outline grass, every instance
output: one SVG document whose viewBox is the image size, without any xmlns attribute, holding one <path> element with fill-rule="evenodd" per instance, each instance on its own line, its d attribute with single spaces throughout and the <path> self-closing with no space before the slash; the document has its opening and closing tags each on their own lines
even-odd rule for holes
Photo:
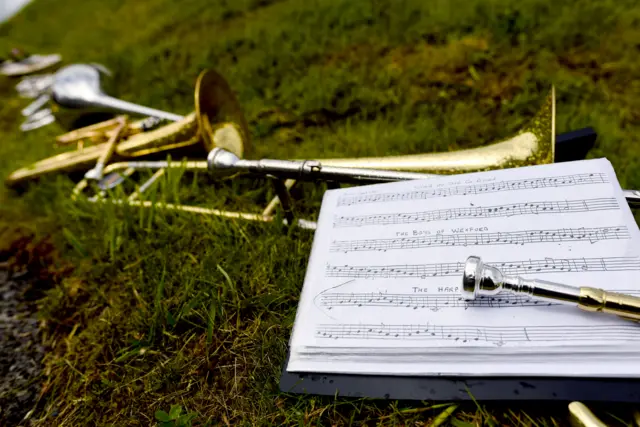
<svg viewBox="0 0 640 427">
<path fill-rule="evenodd" d="M 592 126 L 598 131 L 598 142 L 588 157 L 607 157 L 613 164 L 624 188 L 640 188 L 640 62 L 640 8 L 633 1 L 443 0 L 246 0 L 207 2 L 202 0 L 125 2 L 121 0 L 36 0 L 0 29 L 0 52 L 17 45 L 34 52 L 61 52 L 66 62 L 101 62 L 117 75 L 108 91 L 120 98 L 182 114 L 192 111 L 195 78 L 203 68 L 215 68 L 228 79 L 245 109 L 256 151 L 251 157 L 346 157 L 421 153 L 479 146 L 514 133 L 534 115 L 552 83 L 557 87 L 557 132 Z M 273 225 L 70 202 L 71 180 L 61 176 L 35 184 L 23 193 L 0 189 L 0 230 L 4 247 L 20 236 L 29 236 L 31 243 L 21 246 L 14 263 L 32 262 L 41 245 L 52 243 L 59 251 L 40 260 L 52 280 L 39 305 L 47 346 L 42 396 L 31 417 L 36 425 L 264 425 L 376 424 L 393 425 L 555 425 L 567 423 L 565 403 L 550 405 L 464 403 L 456 406 L 419 402 L 403 402 L 288 395 L 278 392 L 278 383 L 313 235 Z M 13 170 L 61 150 L 53 146 L 53 138 L 65 130 L 55 125 L 26 134 L 19 133 L 20 111 L 26 104 L 14 91 L 15 80 L 1 79 L 0 84 L 0 175 L 7 176 Z M 212 182 L 206 177 L 175 174 L 162 183 L 155 198 L 258 212 L 273 194 L 265 182 Z M 312 217 L 318 209 L 323 187 L 306 185 L 298 208 Z M 632 420 L 629 407 L 593 406 L 604 420 L 622 424 Z"/>
</svg>

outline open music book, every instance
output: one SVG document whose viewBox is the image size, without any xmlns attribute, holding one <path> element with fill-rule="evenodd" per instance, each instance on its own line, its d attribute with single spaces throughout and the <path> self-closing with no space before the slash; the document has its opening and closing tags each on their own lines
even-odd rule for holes
<svg viewBox="0 0 640 427">
<path fill-rule="evenodd" d="M 362 374 L 528 376 L 640 376 L 640 325 L 611 315 L 587 313 L 574 306 L 551 303 L 507 293 L 466 302 L 460 295 L 463 265 L 468 256 L 475 255 L 506 273 L 578 286 L 591 286 L 640 296 L 640 233 L 609 161 L 598 159 L 332 190 L 325 193 L 290 344 L 290 358 L 286 371 Z"/>
</svg>

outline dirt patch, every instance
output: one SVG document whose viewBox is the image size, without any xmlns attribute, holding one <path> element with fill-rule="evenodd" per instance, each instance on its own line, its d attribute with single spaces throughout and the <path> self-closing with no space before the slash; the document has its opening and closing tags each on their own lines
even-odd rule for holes
<svg viewBox="0 0 640 427">
<path fill-rule="evenodd" d="M 0 271 L 0 421 L 9 425 L 17 425 L 35 405 L 40 391 L 40 382 L 42 370 L 42 362 L 45 351 L 41 341 L 36 313 L 31 309 L 25 297 L 32 285 L 33 281 L 26 271 L 11 275 L 8 271 Z"/>
<path fill-rule="evenodd" d="M 45 353 L 40 326 L 37 314 L 37 301 L 43 297 L 44 292 L 53 284 L 55 275 L 48 269 L 56 253 L 48 239 L 34 241 L 33 236 L 22 236 L 16 239 L 0 252 L 0 425 L 27 425 L 30 413 L 36 408 L 41 396 L 42 385 L 44 381 L 43 368 L 43 360 Z"/>
</svg>

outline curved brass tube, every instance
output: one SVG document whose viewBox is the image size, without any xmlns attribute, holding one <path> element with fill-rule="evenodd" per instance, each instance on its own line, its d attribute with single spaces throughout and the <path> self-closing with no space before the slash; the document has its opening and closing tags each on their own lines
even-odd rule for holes
<svg viewBox="0 0 640 427">
<path fill-rule="evenodd" d="M 194 95 L 195 111 L 180 120 L 150 131 L 135 133 L 116 146 L 113 156 L 113 161 L 118 161 L 172 151 L 178 149 L 201 144 L 203 156 L 214 147 L 220 146 L 242 157 L 251 152 L 251 142 L 245 120 L 238 102 L 226 80 L 213 70 L 205 70 L 198 76 Z M 6 186 L 16 186 L 26 181 L 56 172 L 68 172 L 90 169 L 107 147 L 107 143 L 101 143 L 75 151 L 59 154 L 13 172 L 5 181 Z"/>
</svg>

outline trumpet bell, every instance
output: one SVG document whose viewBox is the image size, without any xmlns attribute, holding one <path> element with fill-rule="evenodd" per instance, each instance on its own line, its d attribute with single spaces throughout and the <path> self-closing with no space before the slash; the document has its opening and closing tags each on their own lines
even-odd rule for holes
<svg viewBox="0 0 640 427">
<path fill-rule="evenodd" d="M 252 147 L 250 134 L 241 105 L 234 94 L 225 78 L 212 69 L 201 72 L 196 84 L 195 96 L 196 114 L 199 127 L 203 134 L 203 140 L 207 153 L 217 146 L 235 154 L 241 158 L 252 155 Z"/>
</svg>

